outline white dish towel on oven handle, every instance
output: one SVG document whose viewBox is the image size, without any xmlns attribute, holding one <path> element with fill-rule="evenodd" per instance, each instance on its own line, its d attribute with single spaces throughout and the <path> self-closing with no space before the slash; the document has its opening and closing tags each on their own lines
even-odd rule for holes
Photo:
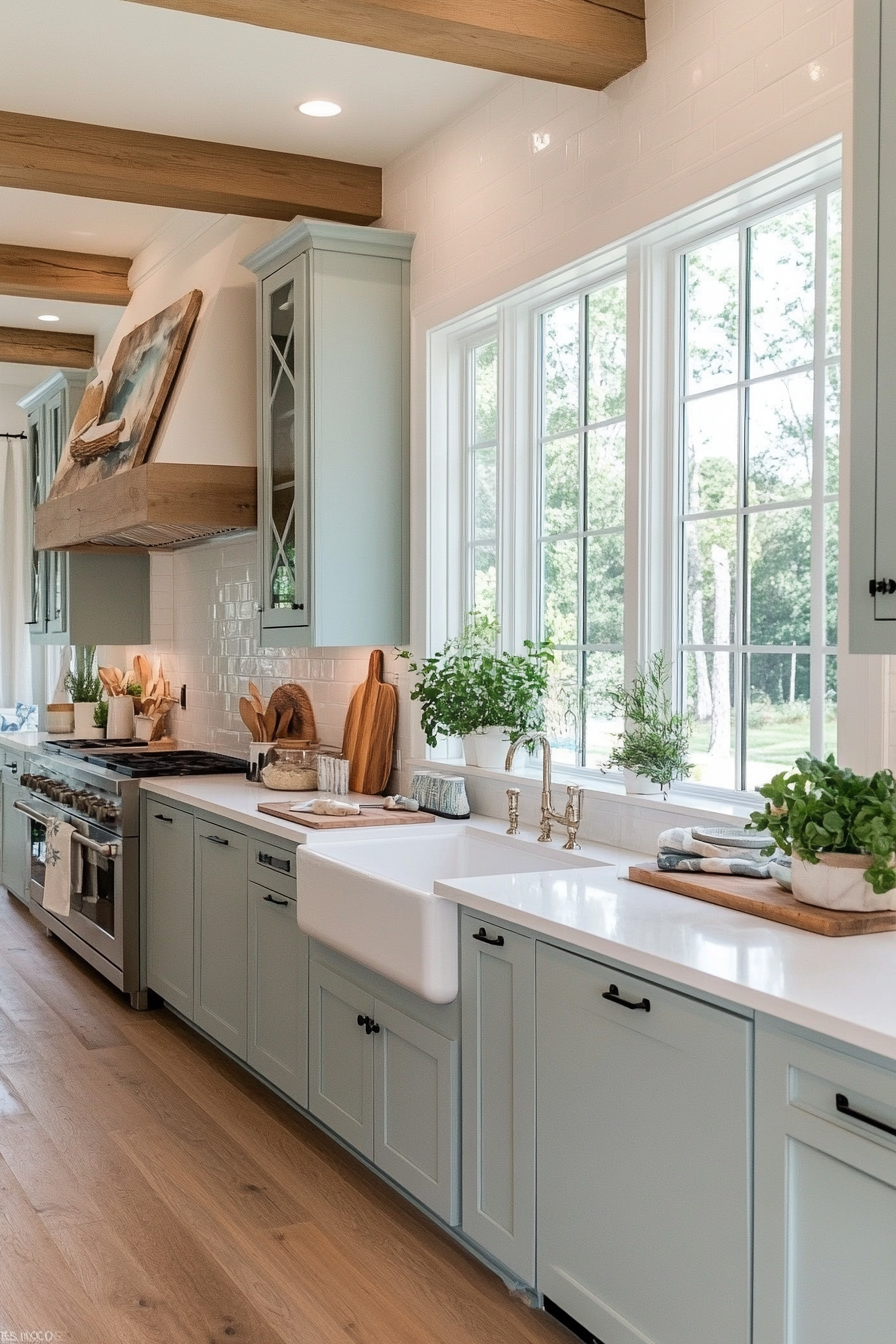
<svg viewBox="0 0 896 1344">
<path fill-rule="evenodd" d="M 81 893 L 83 877 L 83 853 L 81 845 L 73 841 L 76 828 L 58 816 L 51 816 L 46 823 L 45 880 L 44 885 L 43 908 L 66 919 L 69 915 L 72 892 Z"/>
</svg>

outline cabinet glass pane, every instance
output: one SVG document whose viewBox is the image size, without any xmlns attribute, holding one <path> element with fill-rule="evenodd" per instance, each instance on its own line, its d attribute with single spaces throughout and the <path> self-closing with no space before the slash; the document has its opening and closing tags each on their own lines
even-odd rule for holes
<svg viewBox="0 0 896 1344">
<path fill-rule="evenodd" d="M 270 588 L 269 603 L 272 608 L 291 608 L 296 600 L 295 374 L 295 304 L 294 285 L 291 281 L 273 292 L 269 298 L 269 405 L 271 452 L 271 530 L 269 542 Z"/>
<path fill-rule="evenodd" d="M 30 568 L 30 592 L 31 598 L 30 625 L 42 629 L 45 621 L 44 604 L 44 581 L 45 566 L 41 553 L 32 548 Z M 29 426 L 29 453 L 30 493 L 32 513 L 42 501 L 41 438 L 37 423 Z"/>
</svg>

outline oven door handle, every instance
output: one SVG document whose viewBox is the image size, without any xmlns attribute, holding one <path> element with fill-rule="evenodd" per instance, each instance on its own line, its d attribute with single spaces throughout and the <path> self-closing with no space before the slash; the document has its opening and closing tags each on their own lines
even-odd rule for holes
<svg viewBox="0 0 896 1344">
<path fill-rule="evenodd" d="M 120 846 L 116 844 L 101 844 L 75 831 L 72 836 L 73 840 L 84 848 L 108 858 L 116 858 L 120 852 Z M 45 825 L 49 819 L 46 815 L 41 814 L 29 808 L 17 800 L 13 803 L 14 808 L 40 824 Z"/>
</svg>

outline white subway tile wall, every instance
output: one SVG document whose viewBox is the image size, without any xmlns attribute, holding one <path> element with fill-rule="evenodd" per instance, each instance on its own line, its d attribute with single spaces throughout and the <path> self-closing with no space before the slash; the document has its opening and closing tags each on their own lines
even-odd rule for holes
<svg viewBox="0 0 896 1344">
<path fill-rule="evenodd" d="M 254 681 L 265 699 L 284 681 L 299 681 L 309 692 L 321 741 L 341 745 L 345 715 L 353 691 L 366 678 L 370 648 L 326 648 L 298 652 L 258 647 L 256 543 L 254 537 L 241 537 L 151 557 L 151 646 L 146 652 L 153 658 L 161 658 L 175 695 L 182 684 L 187 686 L 187 709 L 172 709 L 171 728 L 180 745 L 245 755 L 250 739 L 238 712 L 239 697 L 248 694 L 248 680 Z M 386 649 L 385 676 L 399 684 L 407 678 L 391 647 Z M 397 748 L 408 755 L 408 716 L 399 714 Z M 118 650 L 101 650 L 106 659 L 121 657 L 130 662 L 136 649 Z"/>
<path fill-rule="evenodd" d="M 599 93 L 516 78 L 422 146 L 384 169 L 384 225 L 417 232 L 412 268 L 413 309 L 437 308 L 433 320 L 445 320 L 627 235 L 851 127 L 852 7 L 848 0 L 647 0 L 647 63 Z"/>
</svg>

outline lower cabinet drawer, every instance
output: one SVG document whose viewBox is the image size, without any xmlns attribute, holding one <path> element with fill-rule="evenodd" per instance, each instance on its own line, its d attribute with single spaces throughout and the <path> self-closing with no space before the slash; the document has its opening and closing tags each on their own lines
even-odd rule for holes
<svg viewBox="0 0 896 1344">
<path fill-rule="evenodd" d="M 296 898 L 296 850 L 270 844 L 267 840 L 257 835 L 251 835 L 249 839 L 249 881 L 264 885 L 286 897 Z"/>
<path fill-rule="evenodd" d="M 295 900 L 250 881 L 249 886 L 248 1002 L 249 1008 L 248 1063 L 270 1082 L 302 1106 L 307 1106 L 308 1096 L 307 1055 L 308 1043 L 308 938 L 297 926 Z"/>
</svg>

